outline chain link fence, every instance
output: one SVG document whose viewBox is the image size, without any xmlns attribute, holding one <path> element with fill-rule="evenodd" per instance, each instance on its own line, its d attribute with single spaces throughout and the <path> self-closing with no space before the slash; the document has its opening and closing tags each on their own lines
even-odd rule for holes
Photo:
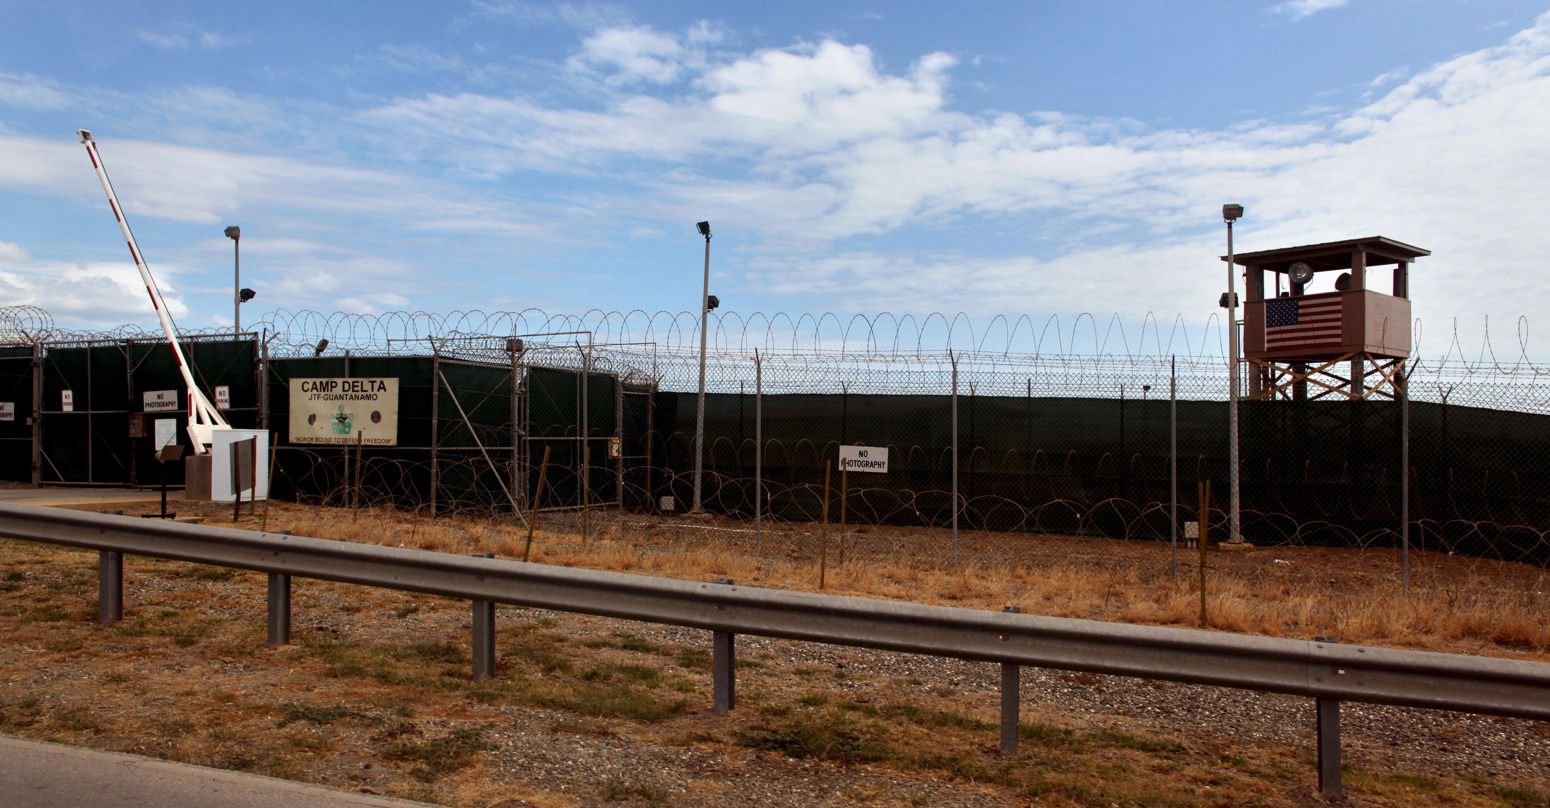
<svg viewBox="0 0 1550 808">
<path fill-rule="evenodd" d="M 1227 361 L 1210 351 L 1215 331 L 1141 326 L 1140 338 L 1086 317 L 1070 327 L 999 318 L 980 331 L 962 317 L 724 316 L 715 319 L 705 366 L 706 397 L 699 497 L 706 511 L 749 522 L 753 534 L 830 522 L 874 528 L 851 536 L 858 550 L 908 551 L 915 529 L 942 532 L 944 560 L 982 557 L 985 534 L 1083 536 L 1166 542 L 1197 516 L 1196 483 L 1211 480 L 1217 497 L 1206 516 L 1214 536 L 1224 535 L 1227 497 Z M 696 317 L 687 314 L 594 312 L 569 317 L 530 312 L 373 316 L 279 313 L 260 323 L 263 372 L 260 421 L 283 433 L 288 378 L 343 375 L 398 376 L 408 408 L 396 448 L 279 446 L 276 459 L 276 495 L 323 503 L 498 513 L 568 511 L 682 512 L 695 501 L 695 436 L 700 363 Z M 1530 363 L 1523 344 L 1510 362 L 1488 349 L 1465 361 L 1455 342 L 1443 357 L 1408 362 L 1408 431 L 1400 402 L 1389 400 L 1244 401 L 1240 403 L 1242 533 L 1252 544 L 1393 548 L 1405 533 L 1405 441 L 1409 441 L 1408 540 L 1412 548 L 1543 565 L 1550 563 L 1550 370 Z M 886 447 L 888 474 L 840 473 L 835 460 L 841 445 Z M 0 355 L 1 383 L 24 397 L 30 348 Z M 53 328 L 24 311 L 0 325 L 21 335 Z"/>
</svg>

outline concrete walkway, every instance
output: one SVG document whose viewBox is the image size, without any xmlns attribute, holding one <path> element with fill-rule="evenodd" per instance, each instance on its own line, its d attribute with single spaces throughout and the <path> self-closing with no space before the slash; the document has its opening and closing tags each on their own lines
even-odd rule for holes
<svg viewBox="0 0 1550 808">
<path fill-rule="evenodd" d="M 161 503 L 161 489 L 75 489 L 71 487 L 58 487 L 54 489 L 32 489 L 28 487 L 15 487 L 15 489 L 0 489 L 0 502 L 13 502 L 22 506 L 97 507 L 124 506 L 141 506 Z M 183 500 L 183 489 L 173 489 L 167 492 L 167 502 L 177 502 Z"/>
<path fill-rule="evenodd" d="M 86 508 L 98 510 L 116 507 L 155 505 L 160 503 L 160 489 L 123 488 L 29 487 L 0 487 L 0 502 L 27 505 Z M 170 490 L 168 494 L 169 505 L 183 499 L 184 491 L 180 488 Z"/>
<path fill-rule="evenodd" d="M 274 808 L 296 806 L 323 808 L 429 808 L 428 804 L 342 791 L 302 783 L 117 753 L 96 751 L 0 735 L 0 803 L 10 808 L 126 808 L 130 806 L 177 806 L 181 808 Z"/>
</svg>

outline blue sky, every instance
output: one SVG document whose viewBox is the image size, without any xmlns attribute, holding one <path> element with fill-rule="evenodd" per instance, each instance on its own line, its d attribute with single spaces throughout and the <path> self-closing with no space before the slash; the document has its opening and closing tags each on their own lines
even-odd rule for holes
<svg viewBox="0 0 1550 808">
<path fill-rule="evenodd" d="M 1434 251 L 1411 275 L 1425 353 L 1438 353 L 1455 317 L 1472 351 L 1487 315 L 1498 347 L 1517 344 L 1517 316 L 1543 310 L 1550 239 L 1550 15 L 1542 2 L 1305 0 L 1257 3 L 759 3 L 546 4 L 493 0 L 453 3 L 65 3 L 0 0 L 0 305 L 37 304 L 71 327 L 155 322 L 74 129 L 92 129 L 142 248 L 184 328 L 230 324 L 231 245 L 222 228 L 241 225 L 243 281 L 260 295 L 243 309 L 249 323 L 270 310 L 685 310 L 697 306 L 702 245 L 693 223 L 712 221 L 713 290 L 736 312 L 944 313 L 1118 317 L 1134 330 L 1147 314 L 1201 327 L 1223 286 L 1221 203 L 1241 201 L 1240 251 L 1381 233 Z"/>
</svg>

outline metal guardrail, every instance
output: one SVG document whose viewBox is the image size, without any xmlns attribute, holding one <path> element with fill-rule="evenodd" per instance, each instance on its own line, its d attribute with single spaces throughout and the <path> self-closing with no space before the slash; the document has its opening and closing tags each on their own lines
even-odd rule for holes
<svg viewBox="0 0 1550 808">
<path fill-rule="evenodd" d="M 271 645 L 290 641 L 290 578 L 312 578 L 467 599 L 474 603 L 474 676 L 494 675 L 494 604 L 501 603 L 712 630 L 714 708 L 719 715 L 735 706 L 734 636 L 746 634 L 1001 663 L 1001 751 L 1016 753 L 1019 670 L 1024 665 L 1280 693 L 1315 698 L 1321 792 L 1340 795 L 1339 704 L 1346 700 L 1550 721 L 1550 664 L 1502 659 L 1019 614 L 685 581 L 207 526 L 200 526 L 0 503 L 0 536 L 100 551 L 99 619 L 109 623 L 122 615 L 122 558 L 126 555 L 158 557 L 269 573 L 269 634 Z"/>
</svg>

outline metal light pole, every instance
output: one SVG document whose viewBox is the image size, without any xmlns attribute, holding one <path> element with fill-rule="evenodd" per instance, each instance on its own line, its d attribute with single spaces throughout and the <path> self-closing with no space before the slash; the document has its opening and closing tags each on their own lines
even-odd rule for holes
<svg viewBox="0 0 1550 808">
<path fill-rule="evenodd" d="M 224 232 L 227 237 L 233 240 L 234 244 L 234 337 L 240 339 L 240 305 L 242 301 L 240 278 L 240 228 L 236 226 L 227 226 Z"/>
<path fill-rule="evenodd" d="M 1243 205 L 1225 204 L 1222 210 L 1227 227 L 1228 267 L 1228 284 L 1227 307 L 1229 318 L 1229 357 L 1230 368 L 1229 391 L 1229 520 L 1228 543 L 1238 543 L 1242 541 L 1240 526 L 1239 432 L 1238 406 L 1239 400 L 1239 385 L 1238 326 L 1236 318 L 1237 302 L 1235 288 L 1236 269 L 1233 242 L 1233 223 L 1244 214 Z"/>
<path fill-rule="evenodd" d="M 697 224 L 698 232 L 705 238 L 704 265 L 700 327 L 700 348 L 694 456 L 693 497 L 691 513 L 699 513 L 702 507 L 703 448 L 705 404 L 705 381 L 708 315 L 710 308 L 710 299 L 708 288 L 711 232 L 709 221 L 702 221 Z"/>
</svg>

